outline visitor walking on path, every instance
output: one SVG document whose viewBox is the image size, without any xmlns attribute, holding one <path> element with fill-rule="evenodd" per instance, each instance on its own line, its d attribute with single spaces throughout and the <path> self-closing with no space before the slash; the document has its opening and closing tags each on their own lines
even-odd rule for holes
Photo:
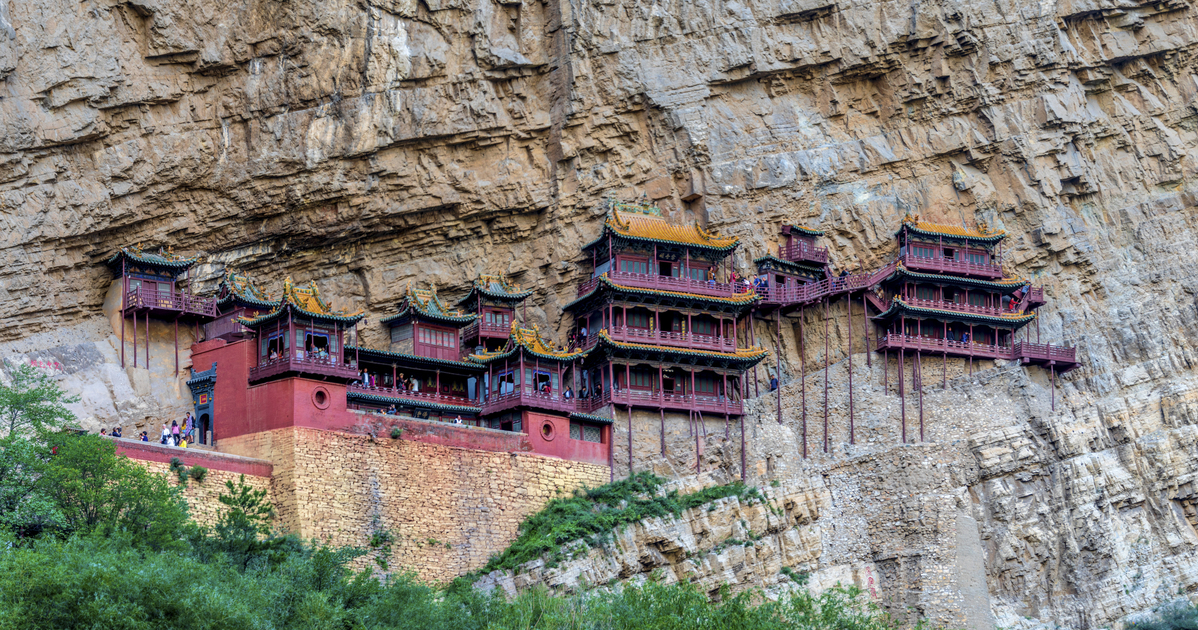
<svg viewBox="0 0 1198 630">
<path fill-rule="evenodd" d="M 169 427 L 165 422 L 162 426 L 160 443 L 163 445 L 168 445 L 169 440 L 171 439 L 171 435 Z"/>
<path fill-rule="evenodd" d="M 171 432 L 172 445 L 178 446 L 180 439 L 180 428 L 177 422 L 172 420 L 170 434 Z"/>
</svg>

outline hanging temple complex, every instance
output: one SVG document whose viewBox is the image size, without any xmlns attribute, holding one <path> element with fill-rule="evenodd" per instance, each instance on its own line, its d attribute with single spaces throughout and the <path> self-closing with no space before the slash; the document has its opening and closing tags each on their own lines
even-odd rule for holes
<svg viewBox="0 0 1198 630">
<path fill-rule="evenodd" d="M 602 233 L 580 249 L 592 271 L 565 309 L 575 320 L 568 339 L 558 343 L 522 320 L 523 303 L 533 294 L 494 274 L 473 279 L 456 302 L 443 299 L 434 288 L 409 287 L 391 314 L 377 322 L 389 332 L 387 348 L 370 348 L 357 343 L 364 313 L 334 309 L 315 285 L 297 286 L 289 278 L 275 294 L 243 275 L 227 272 L 215 297 L 199 297 L 178 285 L 197 259 L 135 247 L 122 248 L 107 263 L 122 284 L 121 362 L 149 365 L 149 344 L 144 342 L 151 318 L 166 321 L 198 329 L 190 384 L 201 444 L 218 445 L 223 441 L 285 426 L 343 429 L 359 424 L 358 415 L 379 414 L 454 424 L 464 432 L 481 428 L 520 434 L 532 453 L 608 466 L 621 457 L 635 469 L 631 439 L 624 454 L 613 443 L 613 423 L 624 421 L 631 436 L 633 409 L 659 415 L 661 455 L 666 453 L 666 424 L 686 420 L 697 444 L 708 419 L 743 423 L 745 400 L 763 394 L 757 378 L 746 378 L 781 340 L 758 338 L 751 321 L 771 321 L 780 332 L 782 319 L 841 300 L 861 302 L 860 346 L 884 357 L 913 358 L 912 384 L 922 393 L 924 364 L 958 358 L 968 361 L 1000 359 L 1043 367 L 1054 376 L 1078 367 L 1074 349 L 1041 341 L 1036 310 L 1045 303 L 1042 289 L 1005 274 L 1001 264 L 1003 232 L 980 225 L 976 229 L 929 223 L 908 215 L 896 229 L 898 255 L 881 269 L 833 272 L 827 250 L 819 246 L 820 230 L 783 224 L 777 253 L 755 258 L 758 276 L 738 279 L 733 271 L 739 241 L 706 232 L 701 226 L 671 222 L 653 205 L 609 202 Z M 925 439 L 921 395 L 917 409 L 907 409 L 903 374 L 895 374 L 903 404 L 899 421 L 903 442 Z M 823 420 L 802 411 L 802 448 L 829 448 L 825 376 Z M 799 331 L 803 343 L 821 343 L 818 331 Z M 855 440 L 850 369 L 849 441 Z M 775 379 L 778 415 L 781 419 L 781 392 Z"/>
</svg>

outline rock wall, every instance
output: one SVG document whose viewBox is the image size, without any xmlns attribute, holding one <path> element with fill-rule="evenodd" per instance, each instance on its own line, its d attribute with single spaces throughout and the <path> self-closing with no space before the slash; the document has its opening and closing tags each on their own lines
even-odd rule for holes
<svg viewBox="0 0 1198 630">
<path fill-rule="evenodd" d="M 944 451 L 955 507 L 938 512 L 935 545 L 953 541 L 964 514 L 978 523 L 990 596 L 999 625 L 1101 625 L 1174 595 L 1195 592 L 1192 467 L 1196 344 L 1194 170 L 1195 10 L 1186 2 L 844 2 L 832 0 L 502 2 L 483 0 L 286 3 L 264 0 L 223 3 L 0 0 L 0 215 L 7 237 L 0 247 L 0 353 L 13 360 L 47 362 L 82 399 L 78 411 L 86 427 L 156 423 L 185 407 L 184 374 L 162 364 L 165 329 L 152 327 L 151 370 L 119 366 L 119 327 L 104 309 L 111 276 L 101 263 L 120 245 L 141 242 L 208 254 L 191 281 L 204 291 L 227 266 L 278 281 L 315 279 L 340 304 L 364 307 L 376 321 L 411 281 L 458 288 L 479 272 L 505 272 L 535 291 L 528 315 L 544 329 L 565 329 L 558 316 L 581 276 L 576 249 L 599 230 L 601 197 L 647 195 L 671 214 L 743 238 L 752 255 L 770 250 L 780 220 L 826 228 L 836 267 L 873 266 L 893 254 L 891 232 L 906 211 L 952 224 L 982 219 L 1009 232 L 1006 267 L 1047 287 L 1040 325 L 1045 338 L 1075 344 L 1086 367 L 1060 379 L 1055 412 L 1040 370 L 997 368 L 927 396 L 927 442 Z M 795 431 L 796 335 L 788 323 L 778 360 L 787 388 L 786 427 L 771 424 L 768 398 L 748 425 L 753 475 L 804 475 Z M 846 402 L 833 397 L 829 467 L 897 446 L 897 404 L 876 393 L 858 404 L 861 450 L 844 449 Z M 917 475 L 892 494 L 862 494 L 863 523 L 880 513 L 917 530 L 928 481 Z M 844 316 L 834 311 L 829 356 L 807 343 L 809 385 L 824 361 L 839 362 L 848 350 Z M 879 524 L 854 558 L 884 566 L 905 540 Z M 919 599 L 922 559 L 896 562 L 906 598 Z M 719 430 L 704 452 L 715 464 L 735 459 Z M 382 332 L 371 326 L 363 341 L 381 346 Z"/>
<path fill-rule="evenodd" d="M 610 470 L 603 466 L 520 453 L 494 452 L 436 445 L 417 441 L 297 428 L 288 428 L 222 440 L 219 447 L 224 451 L 268 459 L 275 464 L 271 485 L 280 527 L 306 538 L 341 546 L 348 545 L 367 548 L 373 535 L 387 531 L 394 537 L 388 560 L 392 571 L 414 571 L 424 580 L 443 581 L 476 569 L 514 540 L 519 523 L 557 496 L 567 496 L 579 487 L 595 487 L 609 482 Z M 370 567 L 378 550 L 358 563 Z"/>
</svg>

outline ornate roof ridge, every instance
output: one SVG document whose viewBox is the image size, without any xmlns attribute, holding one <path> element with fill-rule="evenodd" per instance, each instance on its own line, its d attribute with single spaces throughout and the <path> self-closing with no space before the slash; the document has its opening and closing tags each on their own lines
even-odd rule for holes
<svg viewBox="0 0 1198 630">
<path fill-rule="evenodd" d="M 309 282 L 307 287 L 299 287 L 294 284 L 292 279 L 289 275 L 285 280 L 282 293 L 277 303 L 270 312 L 254 318 L 239 317 L 239 322 L 248 326 L 257 324 L 268 320 L 279 315 L 289 306 L 310 317 L 355 322 L 362 318 L 364 311 L 360 309 L 352 313 L 336 310 L 320 297 L 318 286 L 314 280 Z"/>
<path fill-rule="evenodd" d="M 678 348 L 671 346 L 615 341 L 610 337 L 606 328 L 599 331 L 599 337 L 613 346 L 629 348 L 639 348 L 691 354 L 729 358 L 750 359 L 763 357 L 769 352 L 761 347 L 740 348 L 731 353 L 708 350 L 685 348 Z"/>
<path fill-rule="evenodd" d="M 1006 237 L 1005 230 L 992 230 L 985 221 L 979 221 L 977 229 L 972 229 L 927 221 L 924 221 L 920 215 L 912 215 L 908 213 L 902 220 L 902 225 L 924 234 L 984 241 L 996 241 Z"/>
<path fill-rule="evenodd" d="M 228 294 L 218 300 L 223 303 L 236 299 L 262 306 L 273 306 L 274 299 L 265 291 L 259 288 L 250 276 L 227 269 L 225 275 L 221 280 L 220 287 L 228 290 Z"/>
<path fill-rule="evenodd" d="M 922 272 L 915 271 L 908 268 L 900 261 L 896 263 L 895 272 L 900 272 L 913 277 L 929 279 L 940 279 L 984 285 L 1009 286 L 1014 287 L 1030 285 L 1030 280 L 1016 277 L 1010 278 L 1002 278 L 999 280 L 989 280 Z"/>
<path fill-rule="evenodd" d="M 107 264 L 112 265 L 116 263 L 122 255 L 144 264 L 186 269 L 192 265 L 198 260 L 199 256 L 184 257 L 173 252 L 173 247 L 169 246 L 167 248 L 159 247 L 157 252 L 149 252 L 142 248 L 141 242 L 134 245 L 122 247 L 107 260 Z"/>
<path fill-rule="evenodd" d="M 485 362 L 512 355 L 517 349 L 523 349 L 539 357 L 554 360 L 568 361 L 583 357 L 589 354 L 589 350 L 580 348 L 572 351 L 561 350 L 556 347 L 556 343 L 544 339 L 539 330 L 539 326 L 535 325 L 531 328 L 522 328 L 513 320 L 509 337 L 510 346 L 505 349 L 491 352 L 473 353 L 468 357 L 471 361 Z"/>
<path fill-rule="evenodd" d="M 1034 310 L 1029 313 L 1017 313 L 994 315 L 975 313 L 971 313 L 946 309 L 911 305 L 900 297 L 896 295 L 892 299 L 892 305 L 897 304 L 908 310 L 938 313 L 958 317 L 981 319 L 1001 320 L 1019 323 L 1033 320 L 1038 316 Z"/>
</svg>

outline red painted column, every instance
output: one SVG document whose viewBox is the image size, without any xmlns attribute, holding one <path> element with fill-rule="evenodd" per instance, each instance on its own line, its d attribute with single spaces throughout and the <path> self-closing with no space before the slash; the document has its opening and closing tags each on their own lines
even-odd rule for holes
<svg viewBox="0 0 1198 630">
<path fill-rule="evenodd" d="M 133 359 L 133 366 L 138 368 L 138 352 L 139 352 L 137 340 L 138 318 L 136 310 L 134 310 L 133 317 Z"/>
<path fill-rule="evenodd" d="M 924 425 L 923 402 L 922 369 L 921 357 L 923 352 L 917 352 L 916 359 L 916 368 L 915 370 L 918 374 L 918 391 L 919 411 L 920 433 L 920 443 L 925 441 Z"/>
<path fill-rule="evenodd" d="M 781 392 L 783 384 L 781 371 L 782 367 L 782 361 L 780 345 L 780 336 L 781 306 L 776 313 L 776 374 L 778 385 L 776 389 L 777 409 L 777 420 L 780 425 L 783 422 L 781 410 Z"/>
<path fill-rule="evenodd" d="M 905 404 L 905 368 L 904 347 L 900 344 L 899 353 L 899 391 L 901 411 L 901 431 L 902 443 L 906 444 L 906 427 Z"/>
<path fill-rule="evenodd" d="M 801 308 L 799 318 L 799 342 L 800 370 L 801 398 L 801 423 L 802 445 L 802 457 L 807 459 L 808 453 L 807 412 L 805 390 L 805 331 L 804 326 L 805 314 L 805 310 Z"/>
<path fill-rule="evenodd" d="M 828 416 L 829 376 L 830 355 L 829 346 L 829 298 L 825 297 L 824 301 L 825 337 L 825 346 L 824 393 L 823 432 L 823 452 L 829 453 Z"/>
<path fill-rule="evenodd" d="M 174 345 L 174 369 L 176 376 L 179 371 L 178 346 L 178 317 L 177 315 L 173 323 Z"/>
<path fill-rule="evenodd" d="M 851 294 L 847 297 L 846 302 L 848 313 L 848 355 L 847 359 L 848 371 L 849 401 L 849 416 L 850 444 L 855 444 L 854 404 L 852 378 L 853 374 L 852 365 L 852 331 L 851 322 L 853 318 Z"/>
<path fill-rule="evenodd" d="M 145 323 L 146 351 L 145 358 L 145 364 L 147 369 L 150 369 L 150 343 L 151 339 L 150 330 L 150 314 L 148 308 L 146 312 Z"/>
<path fill-rule="evenodd" d="M 867 301 L 866 292 L 863 292 L 863 326 L 865 338 L 865 344 L 864 348 L 867 360 L 867 367 L 872 368 L 872 349 L 870 348 L 869 323 Z M 867 293 L 869 290 L 867 287 Z"/>
</svg>

